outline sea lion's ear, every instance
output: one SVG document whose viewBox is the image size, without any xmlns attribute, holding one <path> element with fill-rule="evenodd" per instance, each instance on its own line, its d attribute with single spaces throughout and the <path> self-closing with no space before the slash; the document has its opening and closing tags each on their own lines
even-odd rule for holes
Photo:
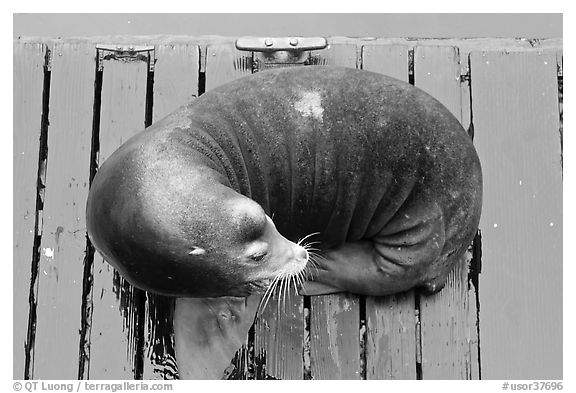
<svg viewBox="0 0 576 393">
<path fill-rule="evenodd" d="M 205 249 L 199 247 L 193 246 L 192 245 L 192 249 L 189 253 L 189 255 L 202 255 L 206 253 Z"/>
</svg>

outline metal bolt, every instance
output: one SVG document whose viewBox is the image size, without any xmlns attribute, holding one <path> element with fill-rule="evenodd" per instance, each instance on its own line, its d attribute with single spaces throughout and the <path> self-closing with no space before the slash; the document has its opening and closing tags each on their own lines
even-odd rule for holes
<svg viewBox="0 0 576 393">
<path fill-rule="evenodd" d="M 289 44 L 292 46 L 296 46 L 298 43 L 298 39 L 296 38 L 291 38 Z"/>
<path fill-rule="evenodd" d="M 268 38 L 266 38 L 265 41 L 265 45 L 269 47 L 273 45 L 273 43 L 272 39 Z"/>
</svg>

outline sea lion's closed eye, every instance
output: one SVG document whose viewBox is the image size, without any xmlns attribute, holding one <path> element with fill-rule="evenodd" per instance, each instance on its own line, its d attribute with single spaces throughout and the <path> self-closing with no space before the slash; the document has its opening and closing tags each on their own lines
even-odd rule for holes
<svg viewBox="0 0 576 393">
<path fill-rule="evenodd" d="M 267 253 L 265 252 L 263 253 L 261 253 L 253 255 L 250 258 L 254 261 L 261 261 L 266 257 Z"/>
</svg>

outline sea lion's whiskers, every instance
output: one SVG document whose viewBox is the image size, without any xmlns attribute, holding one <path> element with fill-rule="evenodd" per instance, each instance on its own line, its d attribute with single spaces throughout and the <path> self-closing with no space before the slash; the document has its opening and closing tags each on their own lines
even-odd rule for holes
<svg viewBox="0 0 576 393">
<path fill-rule="evenodd" d="M 276 275 L 278 276 L 275 276 L 272 282 L 267 289 L 258 307 L 258 314 L 259 312 L 264 310 L 276 287 L 278 283 L 280 275 Z M 263 307 L 262 303 L 264 303 Z"/>
<path fill-rule="evenodd" d="M 303 287 L 305 279 L 304 276 L 304 271 L 300 271 L 302 272 L 299 272 L 295 279 L 295 281 L 297 281 L 300 288 Z M 298 294 L 298 289 L 297 292 Z"/>
<path fill-rule="evenodd" d="M 284 290 L 284 309 L 286 309 L 286 299 L 287 297 L 289 301 L 290 299 L 290 294 L 291 296 L 290 289 L 290 285 L 292 274 L 288 274 L 285 279 L 286 283 Z"/>
<path fill-rule="evenodd" d="M 282 306 L 284 311 L 285 309 L 286 311 L 286 291 L 288 282 L 287 277 L 289 277 L 289 273 L 283 272 L 280 287 L 278 302 L 278 309 L 279 313 L 281 310 L 280 306 Z"/>
<path fill-rule="evenodd" d="M 307 266 L 313 267 L 314 269 L 319 270 L 321 261 L 326 261 L 326 259 L 317 254 L 313 252 L 310 252 L 309 255 L 309 259 L 308 261 L 310 262 Z"/>
<path fill-rule="evenodd" d="M 320 234 L 320 232 L 315 232 L 311 233 L 307 235 L 301 239 L 297 242 L 297 245 L 301 245 L 302 242 L 308 238 L 312 236 Z"/>
<path fill-rule="evenodd" d="M 280 276 L 281 276 L 279 284 L 278 296 L 277 301 L 277 310 L 279 314 L 280 312 L 281 300 L 282 296 L 284 283 L 285 283 L 284 279 L 285 275 L 283 271 Z"/>
<path fill-rule="evenodd" d="M 289 280 L 289 276 L 288 276 L 284 279 L 285 283 L 283 293 L 283 303 L 284 311 L 286 308 L 286 296 L 289 289 L 289 285 L 290 281 Z"/>
<path fill-rule="evenodd" d="M 327 258 L 319 252 L 311 251 L 313 252 L 310 252 L 311 255 L 315 257 L 317 258 L 315 259 L 323 260 L 327 260 Z"/>
<path fill-rule="evenodd" d="M 302 285 L 301 274 L 302 276 L 302 271 L 300 271 L 293 276 L 294 280 L 294 284 L 296 285 L 297 284 Z M 296 290 L 297 292 L 297 287 Z"/>
<path fill-rule="evenodd" d="M 266 306 L 269 298 L 272 291 L 271 288 L 273 288 L 274 284 L 274 281 L 267 289 L 265 292 L 265 293 L 260 301 L 260 302 L 257 309 L 257 313 L 260 314 L 260 313 Z"/>
<path fill-rule="evenodd" d="M 322 243 L 319 241 L 310 241 L 312 242 L 303 243 L 302 246 L 303 247 L 305 248 L 311 245 L 318 244 Z"/>
<path fill-rule="evenodd" d="M 308 243 L 302 246 L 308 251 L 309 250 L 320 252 L 322 251 L 321 249 L 311 246 L 317 242 L 311 242 L 313 243 Z"/>
<path fill-rule="evenodd" d="M 282 274 L 282 277 L 280 281 L 278 293 L 278 305 L 277 303 L 278 308 L 278 312 L 280 312 L 281 301 L 282 297 L 283 287 L 285 282 L 284 279 L 284 274 Z"/>
<path fill-rule="evenodd" d="M 329 260 L 325 257 L 321 255 L 314 253 L 310 253 L 310 259 L 313 265 L 317 267 L 318 268 L 320 268 L 322 264 L 326 264 L 328 261 Z"/>
<path fill-rule="evenodd" d="M 297 275 L 293 275 L 291 278 L 292 283 L 296 293 L 298 293 L 298 289 L 297 284 L 298 275 L 296 274 Z"/>
</svg>

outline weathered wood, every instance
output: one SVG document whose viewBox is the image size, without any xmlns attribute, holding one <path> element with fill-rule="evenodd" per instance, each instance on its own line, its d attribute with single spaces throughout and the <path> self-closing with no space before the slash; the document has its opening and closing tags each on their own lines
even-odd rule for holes
<svg viewBox="0 0 576 393">
<path fill-rule="evenodd" d="M 378 380 L 383 379 L 416 379 L 416 316 L 414 306 L 414 290 L 390 296 L 382 297 L 366 297 L 366 379 Z"/>
<path fill-rule="evenodd" d="M 384 37 L 380 38 L 368 37 L 329 37 L 329 41 L 333 43 L 355 43 L 371 45 L 382 45 L 389 46 L 393 45 L 418 46 L 442 46 L 459 47 L 461 51 L 484 50 L 516 51 L 521 52 L 555 51 L 562 48 L 564 38 L 558 37 L 539 39 L 534 39 L 530 37 L 522 38 L 497 38 L 493 37 L 473 38 L 418 38 Z M 195 42 L 201 45 L 213 45 L 234 42 L 237 37 L 210 35 L 189 36 L 185 35 L 164 35 L 152 35 L 138 36 L 130 35 L 75 37 L 58 38 L 46 37 L 18 37 L 19 42 L 42 43 L 49 45 L 64 41 L 69 43 L 78 42 L 120 44 L 158 45 L 163 44 L 171 44 Z"/>
<path fill-rule="evenodd" d="M 311 373 L 313 379 L 325 380 L 330 379 L 361 379 L 360 356 L 360 328 L 359 300 L 358 296 L 346 293 L 337 295 L 315 296 L 312 301 L 310 325 Z"/>
<path fill-rule="evenodd" d="M 561 164 L 563 168 L 563 106 L 563 50 L 556 51 L 557 65 L 558 87 L 558 95 L 559 117 L 559 123 L 560 121 L 559 128 L 560 136 L 561 158 Z"/>
<path fill-rule="evenodd" d="M 366 297 L 366 379 L 416 379 L 416 328 L 415 297 L 414 291 L 386 297 Z M 392 45 L 388 46 L 376 45 L 364 45 L 362 54 L 363 64 L 363 69 L 381 73 L 407 82 L 409 66 L 408 47 L 403 45 Z"/>
<path fill-rule="evenodd" d="M 468 290 L 467 298 L 468 316 L 468 325 L 467 334 L 468 348 L 467 353 L 469 357 L 466 362 L 469 367 L 466 373 L 468 379 L 477 380 L 481 379 L 480 368 L 479 324 L 479 320 L 480 316 L 478 306 L 479 294 L 477 286 L 480 272 L 480 261 L 476 261 L 475 258 L 481 259 L 481 244 L 474 244 L 474 242 L 480 242 L 479 236 L 474 240 L 473 245 L 479 255 L 473 256 L 473 250 L 469 250 L 469 255 L 465 256 L 468 266 L 467 284 Z M 474 130 L 472 122 L 471 89 L 469 58 L 470 53 L 468 49 L 458 49 L 460 56 L 460 86 L 461 108 L 460 121 L 464 128 L 473 140 L 474 137 Z M 476 263 L 479 265 L 473 267 Z"/>
<path fill-rule="evenodd" d="M 470 325 L 469 309 L 468 274 L 467 256 L 463 258 L 451 273 L 444 289 L 438 294 L 431 296 L 420 295 L 420 309 L 422 360 L 422 379 L 466 379 L 471 377 L 470 371 L 474 366 L 468 363 L 471 359 L 470 344 L 470 337 L 476 330 L 476 324 Z M 415 85 L 433 96 L 449 109 L 453 115 L 462 120 L 462 102 L 460 81 L 461 69 L 458 49 L 453 47 L 441 47 L 426 46 L 414 48 L 414 75 Z M 471 299 L 475 303 L 475 293 Z"/>
<path fill-rule="evenodd" d="M 430 297 L 420 296 L 420 307 L 421 338 L 422 356 L 422 379 L 472 379 L 472 369 L 478 369 L 477 360 L 477 342 L 472 342 L 476 332 L 476 318 L 475 310 L 469 303 L 475 304 L 475 293 L 468 290 L 468 261 L 470 254 L 465 254 L 461 261 L 449 275 L 445 288 L 439 293 Z"/>
<path fill-rule="evenodd" d="M 133 379 L 135 375 L 136 333 L 138 328 L 137 323 L 140 318 L 135 300 L 139 295 L 137 290 L 132 288 L 98 253 L 94 261 L 93 300 L 93 309 L 91 333 L 90 369 L 89 374 L 90 379 Z M 131 136 L 144 128 L 147 72 L 147 64 L 143 62 L 128 62 L 109 60 L 104 65 L 101 100 L 100 144 L 99 163 L 103 162 L 118 147 Z"/>
<path fill-rule="evenodd" d="M 245 52 L 236 50 L 233 43 L 226 43 L 217 45 L 209 45 L 206 49 L 206 70 L 205 91 L 211 90 L 221 85 L 238 78 L 252 73 L 251 52 Z"/>
<path fill-rule="evenodd" d="M 563 46 L 563 40 L 561 37 L 557 38 L 541 39 L 523 38 L 497 38 L 493 37 L 473 38 L 395 38 L 387 38 L 378 38 L 370 42 L 370 45 L 390 45 L 394 44 L 398 45 L 421 46 L 432 46 L 437 47 L 441 46 L 458 47 L 461 53 L 482 50 L 488 50 L 512 52 L 531 52 L 536 53 L 542 51 L 555 51 Z"/>
<path fill-rule="evenodd" d="M 330 38 L 328 41 L 328 47 L 324 49 L 310 52 L 314 64 L 325 65 L 334 65 L 352 68 L 358 68 L 358 51 L 362 49 L 357 46 L 355 42 L 349 42 L 345 43 L 333 42 Z"/>
<path fill-rule="evenodd" d="M 468 337 L 468 358 L 467 363 L 470 368 L 467 372 L 467 378 L 473 380 L 480 380 L 482 376 L 480 375 L 481 367 L 479 335 L 480 313 L 478 307 L 479 294 L 476 285 L 479 276 L 479 272 L 471 272 L 476 276 L 473 280 L 469 271 L 468 282 L 468 289 L 467 306 L 469 310 L 468 313 Z M 470 263 L 474 261 L 473 259 L 468 262 L 470 270 Z"/>
<path fill-rule="evenodd" d="M 28 321 L 30 309 L 29 298 L 31 287 L 31 274 L 35 233 L 38 164 L 41 127 L 45 46 L 39 43 L 25 43 L 15 42 L 13 49 L 13 192 L 13 325 L 13 379 L 23 379 L 25 374 L 25 348 L 28 330 Z"/>
<path fill-rule="evenodd" d="M 199 55 L 199 47 L 195 44 L 164 44 L 155 47 L 155 52 L 156 60 L 154 72 L 153 119 L 153 121 L 157 121 L 172 112 L 180 106 L 188 102 L 197 97 L 198 91 Z"/>
<path fill-rule="evenodd" d="M 91 145 L 96 50 L 90 44 L 64 44 L 55 46 L 52 51 L 52 60 L 48 141 L 48 155 L 43 216 L 43 227 L 38 284 L 37 325 L 34 366 L 34 379 L 76 379 L 78 375 L 80 316 L 82 296 L 83 263 L 86 247 L 85 207 L 88 193 Z"/>
<path fill-rule="evenodd" d="M 456 118 L 461 119 L 461 113 L 460 76 L 459 52 L 457 48 L 451 47 L 437 47 L 425 46 L 414 48 L 414 85 L 427 92 L 443 104 Z"/>
<path fill-rule="evenodd" d="M 198 88 L 199 48 L 194 44 L 167 44 L 156 46 L 155 51 L 156 60 L 154 72 L 153 99 L 153 121 L 159 120 L 185 103 L 189 102 L 197 96 Z M 147 293 L 145 328 L 146 335 L 143 379 L 175 379 L 178 375 L 175 358 L 172 320 L 174 303 L 173 298 Z"/>
<path fill-rule="evenodd" d="M 403 81 L 408 82 L 408 69 L 409 65 L 408 46 L 402 45 L 374 45 L 366 44 L 362 46 L 362 69 L 369 71 L 377 72 Z"/>
<path fill-rule="evenodd" d="M 480 225 L 482 233 L 482 272 L 480 276 L 482 371 L 482 379 L 562 379 L 562 180 L 561 176 L 556 54 L 483 52 L 472 52 L 471 56 L 473 117 L 475 130 L 475 143 L 482 162 L 484 174 L 484 206 Z"/>
<path fill-rule="evenodd" d="M 360 321 L 359 296 L 343 294 L 337 294 L 311 297 L 310 324 L 310 343 L 311 377 L 315 379 L 361 379 L 360 328 Z M 357 46 L 353 44 L 332 44 L 324 50 L 312 52 L 314 63 L 328 65 L 337 65 L 353 68 L 357 68 Z M 336 344 L 339 351 L 334 350 Z"/>
<path fill-rule="evenodd" d="M 260 312 L 255 325 L 255 362 L 258 368 L 259 377 L 263 379 L 271 377 L 278 379 L 293 380 L 303 380 L 304 315 L 303 297 L 298 295 L 293 288 L 289 288 L 286 299 L 280 298 L 278 290 L 268 301 L 265 309 Z"/>
</svg>

